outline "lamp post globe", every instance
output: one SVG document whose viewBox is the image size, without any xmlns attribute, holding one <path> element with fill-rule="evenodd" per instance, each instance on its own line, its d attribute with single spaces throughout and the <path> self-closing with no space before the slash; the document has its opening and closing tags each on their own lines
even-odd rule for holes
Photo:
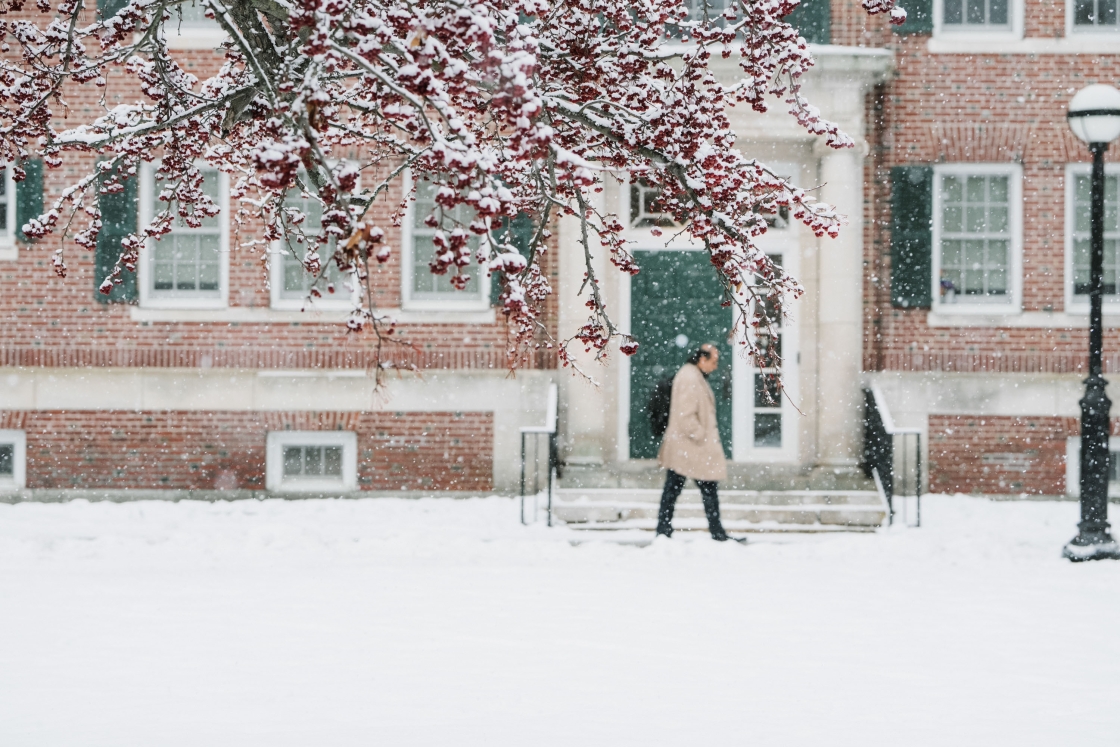
<svg viewBox="0 0 1120 747">
<path fill-rule="evenodd" d="M 1092 156 L 1090 225 L 1090 289 L 1089 368 L 1085 394 L 1081 401 L 1080 494 L 1080 519 L 1077 536 L 1064 547 L 1063 555 L 1073 561 L 1104 559 L 1120 559 L 1120 545 L 1110 536 L 1107 518 L 1108 500 L 1110 413 L 1111 402 L 1106 393 L 1106 382 L 1102 374 L 1103 324 L 1102 312 L 1103 294 L 1104 216 L 1105 179 L 1104 154 L 1112 141 L 1120 137 L 1120 91 L 1108 85 L 1095 84 L 1080 90 L 1070 102 L 1067 119 L 1074 134 L 1088 146 Z"/>
</svg>

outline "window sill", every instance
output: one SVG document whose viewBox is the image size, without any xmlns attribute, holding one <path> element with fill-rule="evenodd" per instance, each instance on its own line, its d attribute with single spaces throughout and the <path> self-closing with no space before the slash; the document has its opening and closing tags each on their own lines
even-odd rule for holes
<svg viewBox="0 0 1120 747">
<path fill-rule="evenodd" d="M 357 300 L 341 299 L 336 297 L 326 297 L 309 301 L 306 297 L 297 299 L 274 299 L 271 306 L 272 310 L 290 312 L 311 312 L 315 313 L 348 312 L 354 309 L 358 304 Z"/>
<path fill-rule="evenodd" d="M 309 309 L 305 311 L 289 309 L 262 307 L 226 307 L 210 309 L 158 308 L 129 306 L 130 320 L 141 323 L 198 323 L 235 324 L 343 324 L 349 316 L 350 309 L 349 305 L 340 309 Z M 407 324 L 493 324 L 497 318 L 494 308 L 472 311 L 433 311 L 403 310 L 391 308 L 378 310 L 398 323 Z"/>
<path fill-rule="evenodd" d="M 1088 329 L 1088 317 L 1087 310 L 1084 314 L 1060 312 L 1026 312 L 1005 315 L 995 314 L 945 314 L 938 311 L 930 311 L 927 316 L 927 324 L 931 327 L 978 327 L 1003 328 L 1066 329 Z M 1104 322 L 1106 328 L 1120 328 L 1120 307 L 1105 315 Z"/>
<path fill-rule="evenodd" d="M 1008 36 L 982 35 L 972 36 L 960 34 L 935 36 L 927 42 L 927 51 L 932 54 L 1014 54 L 1035 55 L 1058 54 L 1066 55 L 1115 54 L 1120 37 L 1120 33 L 1079 33 L 1075 38 L 1015 38 Z"/>
<path fill-rule="evenodd" d="M 18 259 L 18 254 L 19 250 L 17 245 L 13 242 L 9 241 L 0 241 L 0 261 L 13 261 Z"/>
</svg>

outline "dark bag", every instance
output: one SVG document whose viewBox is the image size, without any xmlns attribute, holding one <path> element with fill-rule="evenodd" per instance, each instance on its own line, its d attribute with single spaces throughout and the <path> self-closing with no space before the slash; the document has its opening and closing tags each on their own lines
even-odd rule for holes
<svg viewBox="0 0 1120 747">
<path fill-rule="evenodd" d="M 659 439 L 663 436 L 668 426 L 670 415 L 673 379 L 668 377 L 659 381 L 654 387 L 647 404 L 647 411 L 649 418 L 651 431 L 654 438 Z"/>
</svg>

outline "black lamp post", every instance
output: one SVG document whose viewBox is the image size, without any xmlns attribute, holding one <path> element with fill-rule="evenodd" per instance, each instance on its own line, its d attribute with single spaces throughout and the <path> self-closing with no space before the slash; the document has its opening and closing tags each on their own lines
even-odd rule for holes
<svg viewBox="0 0 1120 747">
<path fill-rule="evenodd" d="M 1110 536 L 1107 518 L 1108 500 L 1110 413 L 1111 402 L 1106 393 L 1106 382 L 1102 374 L 1103 323 L 1102 317 L 1105 183 L 1104 154 L 1113 140 L 1120 136 L 1120 91 L 1108 85 L 1090 85 L 1077 93 L 1071 101 L 1067 117 L 1074 134 L 1089 146 L 1092 158 L 1090 229 L 1091 233 L 1090 276 L 1089 366 L 1085 396 L 1081 399 L 1080 516 L 1078 535 L 1065 546 L 1062 555 L 1071 560 L 1120 559 L 1120 545 Z"/>
</svg>

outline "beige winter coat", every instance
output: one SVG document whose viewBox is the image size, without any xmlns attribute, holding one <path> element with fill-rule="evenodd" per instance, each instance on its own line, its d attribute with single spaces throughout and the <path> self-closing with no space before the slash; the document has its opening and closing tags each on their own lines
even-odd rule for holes
<svg viewBox="0 0 1120 747">
<path fill-rule="evenodd" d="M 657 458 L 662 467 L 697 480 L 721 481 L 726 479 L 726 463 L 718 429 L 713 391 L 700 369 L 695 364 L 685 364 L 673 379 L 669 422 Z"/>
</svg>

